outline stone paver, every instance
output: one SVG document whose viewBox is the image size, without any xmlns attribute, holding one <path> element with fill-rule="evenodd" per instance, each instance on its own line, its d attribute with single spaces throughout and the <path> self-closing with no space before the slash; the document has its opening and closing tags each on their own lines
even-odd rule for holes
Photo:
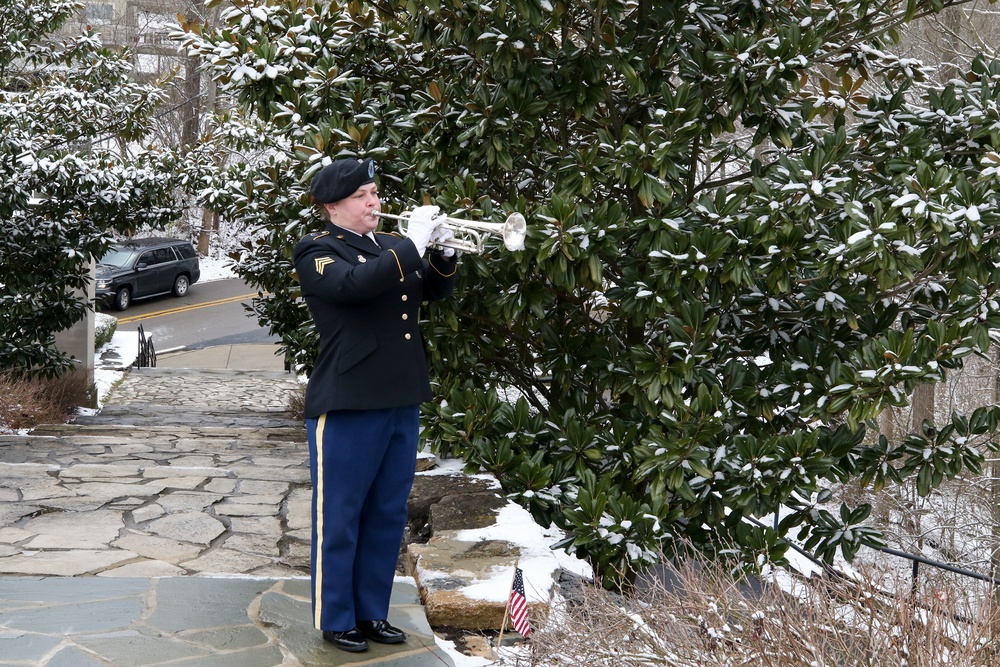
<svg viewBox="0 0 1000 667">
<path fill-rule="evenodd" d="M 75 666 L 303 667 L 357 663 L 411 667 L 455 664 L 436 644 L 412 579 L 398 579 L 389 620 L 408 630 L 409 640 L 400 646 L 372 645 L 370 652 L 348 655 L 325 644 L 311 623 L 308 574 L 310 522 L 308 452 L 301 422 L 287 412 L 290 393 L 300 390 L 298 380 L 283 372 L 166 368 L 129 371 L 98 414 L 64 425 L 45 426 L 28 435 L 0 436 L 0 667 L 20 665 Z"/>
<path fill-rule="evenodd" d="M 281 665 L 395 664 L 411 667 L 452 664 L 438 648 L 424 617 L 415 586 L 400 580 L 395 586 L 390 621 L 408 629 L 410 635 L 404 645 L 376 646 L 364 654 L 348 655 L 326 644 L 310 626 L 309 585 L 306 579 L 259 579 L 179 577 L 98 579 L 76 578 L 0 577 L 0 665 L 96 665 L 120 667 L 167 665 L 266 667 Z"/>
<path fill-rule="evenodd" d="M 309 527 L 308 506 L 299 500 L 309 494 L 308 453 L 301 424 L 286 412 L 290 393 L 300 389 L 295 377 L 281 372 L 166 369 L 145 369 L 127 374 L 98 415 L 79 418 L 73 424 L 44 427 L 27 436 L 0 436 L 0 527 L 16 527 L 26 532 L 0 535 L 0 574 L 49 574 L 75 551 L 86 557 L 69 574 L 96 573 L 126 565 L 139 566 L 146 560 L 170 563 L 189 574 L 205 571 L 252 575 L 266 569 L 267 575 L 298 576 L 307 574 L 293 546 L 302 541 L 302 535 L 286 536 L 280 526 Z M 250 517 L 278 519 L 267 532 L 239 530 L 242 521 Z M 136 552 L 137 534 L 160 538 L 160 543 L 147 538 Z M 187 420 L 180 426 L 161 419 L 162 414 Z M 284 559 L 294 551 L 293 564 Z"/>
</svg>

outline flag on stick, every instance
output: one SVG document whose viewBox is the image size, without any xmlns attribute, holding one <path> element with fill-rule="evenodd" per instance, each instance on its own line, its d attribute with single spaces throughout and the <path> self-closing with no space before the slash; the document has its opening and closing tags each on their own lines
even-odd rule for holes
<svg viewBox="0 0 1000 667">
<path fill-rule="evenodd" d="M 509 600 L 509 612 L 513 628 L 524 637 L 527 637 L 531 631 L 528 614 L 528 606 L 525 594 L 522 569 L 515 567 L 515 573 Z"/>
</svg>

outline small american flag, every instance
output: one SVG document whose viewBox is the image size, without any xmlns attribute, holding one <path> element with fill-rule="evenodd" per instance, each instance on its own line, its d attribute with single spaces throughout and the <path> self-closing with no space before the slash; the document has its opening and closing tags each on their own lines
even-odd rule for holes
<svg viewBox="0 0 1000 667">
<path fill-rule="evenodd" d="M 513 628 L 524 637 L 527 637 L 531 631 L 528 615 L 528 606 L 525 595 L 522 570 L 516 567 L 509 602 L 509 611 Z"/>
</svg>

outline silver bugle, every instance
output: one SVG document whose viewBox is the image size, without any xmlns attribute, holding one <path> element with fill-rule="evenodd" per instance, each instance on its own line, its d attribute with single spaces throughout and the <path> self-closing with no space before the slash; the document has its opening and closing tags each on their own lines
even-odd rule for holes
<svg viewBox="0 0 1000 667">
<path fill-rule="evenodd" d="M 482 254 L 485 246 L 483 233 L 500 236 L 506 248 L 511 251 L 523 250 L 527 231 L 525 216 L 518 212 L 513 212 L 501 223 L 474 221 L 439 215 L 432 220 L 453 232 L 454 237 L 442 243 L 432 242 L 428 247 L 443 248 L 452 248 L 458 251 L 478 254 Z M 409 223 L 409 214 L 397 215 L 374 212 L 377 217 L 393 219 Z M 400 232 L 407 236 L 407 227 L 400 226 Z"/>
</svg>

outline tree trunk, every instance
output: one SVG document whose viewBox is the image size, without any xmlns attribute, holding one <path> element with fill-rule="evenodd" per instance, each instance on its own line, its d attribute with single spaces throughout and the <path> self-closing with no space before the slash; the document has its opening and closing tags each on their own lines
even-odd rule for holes
<svg viewBox="0 0 1000 667">
<path fill-rule="evenodd" d="M 991 531 L 992 538 L 991 551 L 991 573 L 994 578 L 1000 578 L 1000 460 L 995 458 L 990 468 L 991 474 L 990 495 L 991 517 L 992 522 Z M 997 603 L 1000 604 L 1000 587 L 996 587 Z"/>
<path fill-rule="evenodd" d="M 193 145 L 198 140 L 202 101 L 201 96 L 201 78 L 198 69 L 199 59 L 195 57 L 188 57 L 185 61 L 185 81 L 184 92 L 186 99 L 182 136 L 182 145 L 187 146 Z"/>
<path fill-rule="evenodd" d="M 961 69 L 957 64 L 962 48 L 961 34 L 966 21 L 963 9 L 959 7 L 949 7 L 941 12 L 941 19 L 945 29 L 942 38 L 945 47 L 940 55 L 942 62 L 940 73 L 943 82 L 962 75 Z"/>
<path fill-rule="evenodd" d="M 991 534 L 992 539 L 990 544 L 991 566 L 991 575 L 995 578 L 1000 578 L 1000 459 L 997 454 L 993 454 L 994 458 L 992 464 L 989 468 L 991 476 L 988 501 L 990 506 Z M 996 405 L 1000 401 L 1000 349 L 994 346 L 993 383 L 993 401 Z M 1000 607 L 1000 586 L 993 586 L 995 606 Z M 1000 627 L 993 627 L 994 638 L 1000 634 Z"/>
<path fill-rule="evenodd" d="M 203 208 L 202 223 L 198 238 L 198 251 L 200 255 L 207 256 L 209 252 L 211 235 L 215 228 L 218 216 L 214 212 L 207 208 Z"/>
<path fill-rule="evenodd" d="M 935 406 L 935 393 L 936 385 L 932 383 L 925 383 L 917 386 L 913 392 L 911 404 L 911 429 L 919 434 L 921 431 L 921 425 L 925 420 L 933 424 L 935 420 L 934 416 Z"/>
<path fill-rule="evenodd" d="M 890 443 L 895 441 L 896 436 L 895 429 L 895 419 L 896 409 L 891 406 L 887 406 L 879 416 L 879 433 L 886 438 Z"/>
<path fill-rule="evenodd" d="M 203 108 L 210 114 L 215 114 L 217 98 L 215 82 L 208 76 L 204 92 L 202 91 L 200 77 L 195 70 L 198 62 L 198 58 L 188 58 L 187 63 L 187 97 L 192 100 L 192 113 L 185 118 L 184 133 L 184 143 L 189 146 L 199 139 L 200 129 L 200 116 Z M 203 206 L 202 213 L 202 223 L 198 234 L 197 249 L 202 256 L 208 256 L 210 249 L 212 233 L 216 230 L 219 217 L 217 213 Z M 203 93 L 204 97 L 198 97 L 195 105 L 195 98 Z M 222 165 L 221 157 L 216 163 Z M 203 2 L 201 9 L 204 13 Z"/>
</svg>

